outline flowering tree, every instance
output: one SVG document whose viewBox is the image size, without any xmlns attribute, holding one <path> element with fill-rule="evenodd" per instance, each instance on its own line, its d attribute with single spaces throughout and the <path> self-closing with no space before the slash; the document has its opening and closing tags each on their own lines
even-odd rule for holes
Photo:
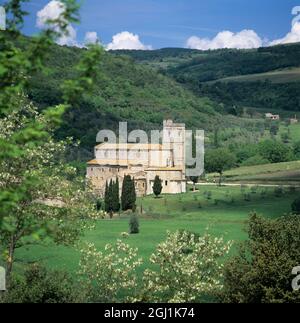
<svg viewBox="0 0 300 323">
<path fill-rule="evenodd" d="M 230 251 L 231 242 L 225 243 L 222 238 L 214 238 L 207 234 L 202 237 L 197 237 L 193 234 L 186 232 L 178 232 L 174 233 L 168 233 L 166 241 L 159 244 L 156 251 L 150 258 L 151 263 L 158 267 L 157 271 L 147 269 L 144 274 L 144 290 L 143 301 L 160 302 L 176 302 L 180 303 L 197 301 L 201 296 L 212 294 L 219 291 L 222 287 L 222 276 L 223 266 L 219 260 Z"/>
<path fill-rule="evenodd" d="M 125 302 L 132 301 L 135 296 L 137 287 L 136 268 L 142 264 L 142 259 L 137 256 L 138 248 L 132 248 L 121 240 L 117 240 L 116 244 L 114 245 L 107 244 L 104 252 L 97 251 L 93 244 L 87 244 L 81 251 L 82 255 L 80 263 L 80 274 L 82 278 L 83 286 L 86 286 L 91 301 L 106 303 L 117 302 Z"/>
<path fill-rule="evenodd" d="M 14 260 L 15 249 L 27 244 L 40 243 L 46 239 L 50 239 L 57 243 L 73 244 L 90 222 L 85 221 L 98 216 L 94 207 L 89 190 L 85 188 L 84 181 L 76 177 L 76 169 L 64 163 L 62 158 L 68 146 L 68 141 L 55 142 L 50 135 L 37 145 L 20 140 L 19 145 L 22 145 L 22 155 L 0 161 L 0 186 L 2 191 L 18 193 L 16 204 L 10 207 L 10 211 L 3 215 L 0 231 L 0 244 L 2 249 L 2 254 L 7 264 L 7 276 L 11 273 Z M 29 124 L 37 122 L 50 132 L 52 126 L 47 115 L 38 113 L 34 107 L 24 101 L 24 115 L 18 111 L 14 111 L 8 116 L 0 120 L 0 139 L 6 142 L 12 142 L 18 133 L 27 128 Z"/>
<path fill-rule="evenodd" d="M 57 19 L 47 22 L 47 27 L 40 35 L 29 40 L 24 45 L 24 39 L 20 32 L 23 26 L 25 13 L 22 9 L 22 3 L 28 0 L 10 0 L 5 5 L 7 13 L 7 30 L 0 33 L 0 197 L 0 254 L 4 259 L 7 265 L 7 278 L 9 278 L 13 267 L 15 250 L 19 247 L 36 242 L 51 240 L 57 243 L 73 243 L 84 229 L 87 222 L 85 220 L 96 216 L 89 199 L 90 195 L 81 182 L 74 175 L 75 169 L 63 164 L 63 156 L 70 140 L 55 142 L 53 138 L 54 131 L 61 121 L 63 115 L 70 105 L 76 104 L 76 98 L 83 93 L 87 93 L 93 89 L 93 80 L 96 76 L 97 66 L 94 61 L 99 61 L 102 50 L 98 45 L 91 46 L 84 54 L 76 70 L 76 79 L 67 81 L 63 86 L 64 100 L 61 105 L 45 109 L 41 114 L 32 105 L 26 96 L 28 81 L 33 73 L 37 71 L 43 72 L 43 65 L 50 47 L 57 38 L 67 34 L 69 23 L 78 20 L 78 7 L 75 0 L 61 0 L 63 10 Z"/>
</svg>

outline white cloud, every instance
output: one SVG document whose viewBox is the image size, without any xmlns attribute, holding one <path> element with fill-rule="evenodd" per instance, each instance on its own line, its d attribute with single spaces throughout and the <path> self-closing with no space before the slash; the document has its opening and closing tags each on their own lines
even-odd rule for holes
<svg viewBox="0 0 300 323">
<path fill-rule="evenodd" d="M 47 25 L 48 20 L 54 20 L 58 19 L 65 9 L 65 5 L 59 1 L 55 0 L 52 0 L 41 10 L 37 12 L 37 21 L 36 23 L 39 28 L 45 28 Z"/>
<path fill-rule="evenodd" d="M 131 33 L 127 31 L 123 31 L 123 32 L 117 34 L 113 36 L 112 42 L 110 43 L 106 46 L 108 50 L 116 50 L 120 49 L 135 50 L 151 50 L 153 46 L 145 45 L 140 41 L 140 40 L 138 35 Z"/>
<path fill-rule="evenodd" d="M 99 42 L 100 41 L 98 36 L 97 33 L 98 32 L 88 32 L 85 34 L 85 38 L 84 43 L 87 44 L 95 44 Z"/>
<path fill-rule="evenodd" d="M 282 39 L 278 39 L 271 42 L 270 44 L 271 46 L 275 45 L 291 43 L 300 42 L 300 22 L 296 22 L 292 27 L 291 31 L 284 37 Z"/>
<path fill-rule="evenodd" d="M 75 29 L 74 29 L 72 25 L 69 25 L 67 28 L 67 33 L 60 37 L 57 42 L 60 45 L 74 46 L 81 47 L 78 43 L 77 40 L 77 33 Z"/>
<path fill-rule="evenodd" d="M 228 31 L 223 31 L 217 34 L 213 39 L 205 38 L 200 38 L 196 36 L 193 36 L 188 39 L 186 45 L 189 48 L 202 50 L 215 49 L 229 48 L 246 49 L 257 48 L 262 46 L 263 42 L 261 38 L 257 35 L 255 31 L 251 30 L 242 30 L 241 32 L 235 33 Z"/>
<path fill-rule="evenodd" d="M 37 27 L 41 28 L 41 29 L 49 27 L 48 25 L 48 21 L 50 20 L 54 20 L 58 19 L 65 10 L 66 8 L 65 4 L 61 2 L 56 0 L 52 0 L 41 10 L 37 13 L 37 19 L 36 23 Z M 77 40 L 77 33 L 73 26 L 70 23 L 67 28 L 66 33 L 60 37 L 57 41 L 58 45 L 78 46 Z M 58 31 L 59 28 L 53 24 L 53 29 Z"/>
</svg>

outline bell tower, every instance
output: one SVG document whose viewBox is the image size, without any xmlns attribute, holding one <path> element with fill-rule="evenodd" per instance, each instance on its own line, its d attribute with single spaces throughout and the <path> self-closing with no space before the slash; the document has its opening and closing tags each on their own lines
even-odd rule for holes
<svg viewBox="0 0 300 323">
<path fill-rule="evenodd" d="M 185 124 L 174 123 L 172 120 L 164 120 L 163 125 L 163 144 L 164 148 L 171 150 L 171 165 L 169 166 L 180 168 L 183 170 L 183 174 L 185 177 Z"/>
</svg>

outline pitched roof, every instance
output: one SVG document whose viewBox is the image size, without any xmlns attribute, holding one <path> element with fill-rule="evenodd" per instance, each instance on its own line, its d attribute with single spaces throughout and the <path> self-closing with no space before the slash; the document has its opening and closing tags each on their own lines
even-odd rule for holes
<svg viewBox="0 0 300 323">
<path fill-rule="evenodd" d="M 134 143 L 136 144 L 130 143 L 113 144 L 109 143 L 103 143 L 99 145 L 98 145 L 94 148 L 98 149 L 109 150 L 154 150 L 164 150 L 164 149 L 163 145 L 159 144 L 146 144 Z"/>
<path fill-rule="evenodd" d="M 179 167 L 149 167 L 151 168 L 147 168 L 146 171 L 183 171 L 183 169 Z"/>
<path fill-rule="evenodd" d="M 87 163 L 88 165 L 93 166 L 121 166 L 138 165 L 143 165 L 139 163 L 134 164 L 128 160 L 110 159 L 106 159 L 102 160 L 98 159 L 95 159 L 88 162 Z"/>
</svg>

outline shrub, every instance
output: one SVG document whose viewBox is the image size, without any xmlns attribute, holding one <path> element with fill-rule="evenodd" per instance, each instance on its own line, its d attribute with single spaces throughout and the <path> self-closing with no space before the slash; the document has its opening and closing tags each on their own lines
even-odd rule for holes
<svg viewBox="0 0 300 323">
<path fill-rule="evenodd" d="M 291 149 L 286 145 L 281 142 L 274 140 L 267 140 L 260 142 L 258 146 L 259 152 L 260 155 L 265 159 L 272 163 L 277 163 L 289 161 L 291 157 Z"/>
<path fill-rule="evenodd" d="M 97 199 L 96 204 L 96 209 L 97 211 L 101 211 L 102 207 L 102 200 L 101 199 Z"/>
<path fill-rule="evenodd" d="M 244 161 L 241 165 L 242 166 L 254 166 L 267 164 L 269 163 L 268 159 L 261 157 L 263 156 L 257 155 L 252 157 L 251 157 Z"/>
<path fill-rule="evenodd" d="M 290 274 L 294 267 L 299 265 L 300 253 L 300 216 L 292 216 L 282 217 L 276 220 L 265 219 L 254 214 L 251 216 L 248 229 L 249 240 L 244 242 L 239 251 L 238 255 L 231 259 L 225 264 L 224 281 L 223 301 L 235 303 L 299 303 L 300 299 L 300 293 L 292 290 L 291 283 L 294 277 Z"/>
<path fill-rule="evenodd" d="M 211 200 L 212 198 L 212 192 L 210 191 L 208 191 L 204 193 L 206 197 L 207 200 Z"/>
<path fill-rule="evenodd" d="M 250 202 L 251 200 L 251 195 L 249 193 L 245 193 L 244 195 L 244 199 L 246 202 Z"/>
<path fill-rule="evenodd" d="M 251 188 L 251 192 L 252 194 L 256 194 L 258 189 L 258 186 L 252 186 Z"/>
<path fill-rule="evenodd" d="M 85 293 L 84 289 L 76 290 L 74 282 L 69 274 L 62 271 L 49 271 L 40 265 L 34 264 L 25 270 L 24 277 L 12 277 L 9 290 L 8 292 L 4 294 L 2 301 L 6 303 L 71 303 L 83 301 L 83 299 L 79 299 L 79 296 L 83 297 Z"/>
<path fill-rule="evenodd" d="M 157 197 L 161 194 L 163 186 L 162 188 L 162 182 L 159 176 L 156 176 L 154 181 L 153 188 L 152 187 L 154 195 Z"/>
<path fill-rule="evenodd" d="M 265 189 L 264 188 L 261 192 L 261 198 L 264 199 L 265 198 L 267 194 L 267 190 Z"/>
<path fill-rule="evenodd" d="M 295 214 L 300 215 L 300 197 L 296 199 L 292 204 L 292 212 Z"/>
<path fill-rule="evenodd" d="M 149 302 L 182 303 L 199 301 L 203 295 L 212 295 L 222 289 L 222 266 L 219 261 L 229 252 L 231 242 L 225 243 L 222 238 L 218 239 L 209 235 L 205 235 L 200 237 L 189 232 L 182 232 L 178 231 L 174 233 L 168 233 L 167 240 L 158 245 L 154 254 L 151 255 L 150 260 L 152 264 L 158 267 L 155 271 L 148 269 L 144 272 L 144 291 L 143 300 Z"/>
<path fill-rule="evenodd" d="M 138 234 L 139 232 L 139 220 L 136 214 L 132 214 L 129 221 L 129 233 L 132 234 Z"/>
<path fill-rule="evenodd" d="M 277 197 L 281 197 L 283 195 L 284 191 L 283 187 L 279 186 L 281 187 L 276 187 L 274 190 L 274 195 Z"/>
<path fill-rule="evenodd" d="M 111 303 L 131 301 L 137 289 L 137 281 L 136 268 L 142 264 L 142 259 L 138 258 L 137 254 L 138 250 L 136 248 L 132 248 L 121 240 L 118 240 L 114 245 L 108 244 L 105 247 L 105 253 L 97 250 L 93 244 L 87 244 L 81 251 L 80 269 L 79 274 L 80 275 L 82 284 L 89 292 L 89 297 L 88 301 L 104 303 Z"/>
</svg>

